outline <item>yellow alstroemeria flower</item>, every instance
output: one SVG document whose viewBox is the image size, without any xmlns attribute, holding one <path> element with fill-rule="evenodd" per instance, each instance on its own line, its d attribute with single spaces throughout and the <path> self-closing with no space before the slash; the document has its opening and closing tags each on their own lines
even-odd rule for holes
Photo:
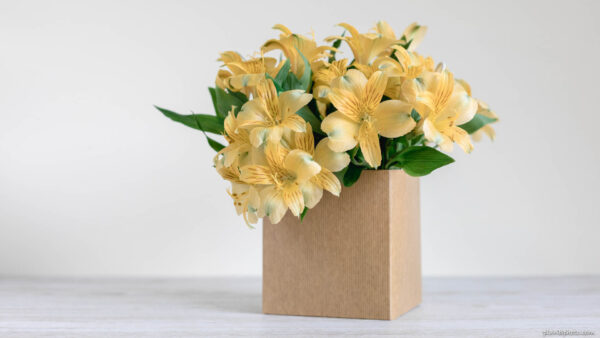
<svg viewBox="0 0 600 338">
<path fill-rule="evenodd" d="M 249 184 L 264 186 L 260 194 L 262 205 L 262 211 L 274 224 L 279 222 L 289 208 L 295 216 L 299 216 L 304 209 L 308 200 L 314 203 L 315 198 L 306 195 L 312 189 L 307 189 L 307 185 L 312 187 L 311 179 L 321 172 L 321 166 L 313 160 L 311 155 L 300 149 L 289 150 L 278 144 L 268 144 L 265 149 L 268 165 L 247 165 L 241 168 L 241 180 Z"/>
<path fill-rule="evenodd" d="M 232 109 L 225 119 L 224 124 L 225 135 L 224 136 L 228 143 L 229 144 L 216 155 L 222 154 L 224 158 L 224 167 L 230 167 L 234 162 L 238 162 L 241 165 L 247 164 L 252 160 L 252 156 L 248 156 L 253 150 L 252 144 L 250 142 L 248 131 L 238 127 L 239 123 Z"/>
<path fill-rule="evenodd" d="M 221 88 L 226 88 L 233 91 L 240 91 L 249 96 L 253 89 L 259 82 L 265 78 L 265 73 L 273 77 L 277 74 L 282 64 L 278 65 L 276 58 L 262 57 L 252 58 L 248 60 L 244 60 L 238 53 L 231 51 L 221 53 L 221 57 L 217 60 L 224 62 L 223 66 L 230 70 L 219 69 L 216 81 L 216 85 Z"/>
<path fill-rule="evenodd" d="M 241 173 L 237 163 L 229 167 L 224 165 L 224 158 L 217 156 L 215 158 L 215 167 L 217 171 L 222 177 L 230 182 L 232 186 L 232 190 L 228 192 L 233 201 L 236 211 L 238 215 L 242 214 L 245 221 L 248 226 L 252 228 L 251 224 L 256 224 L 259 218 L 264 217 L 260 212 L 261 202 L 259 192 L 257 188 L 242 181 L 240 177 Z"/>
<path fill-rule="evenodd" d="M 483 134 L 485 134 L 493 141 L 495 138 L 495 132 L 493 128 L 490 124 L 486 124 L 486 125 L 482 127 L 478 130 L 471 134 L 472 139 L 477 142 L 481 141 Z M 490 110 L 488 106 L 484 101 L 476 100 L 478 104 L 477 114 L 480 114 L 487 117 L 496 119 L 495 123 L 497 122 L 498 117 L 494 112 Z"/>
<path fill-rule="evenodd" d="M 381 153 L 378 134 L 391 139 L 405 135 L 415 127 L 416 123 L 411 116 L 412 105 L 398 100 L 389 100 L 381 102 L 386 86 L 387 80 L 385 75 L 379 71 L 375 72 L 368 80 L 360 71 L 351 69 L 343 76 L 335 80 L 329 98 L 337 111 L 329 115 L 323 120 L 321 129 L 328 134 L 329 141 L 328 145 L 334 151 L 339 152 L 346 151 L 353 148 L 358 144 L 366 160 L 371 167 L 378 167 L 381 163 Z"/>
<path fill-rule="evenodd" d="M 277 49 L 281 50 L 290 62 L 291 70 L 297 77 L 301 77 L 304 73 L 304 61 L 298 51 L 305 57 L 311 66 L 312 70 L 315 71 L 321 67 L 323 63 L 322 59 L 329 56 L 328 51 L 334 48 L 327 46 L 318 46 L 314 38 L 309 38 L 299 34 L 294 34 L 285 25 L 277 24 L 273 28 L 282 32 L 278 40 L 274 39 L 268 40 L 262 47 L 262 52 L 268 52 Z"/>
<path fill-rule="evenodd" d="M 259 147 L 266 141 L 273 143 L 278 143 L 281 139 L 282 133 L 286 128 L 294 131 L 301 132 L 305 132 L 305 121 L 296 112 L 309 103 L 312 98 L 312 94 L 308 94 L 301 90 L 292 90 L 280 93 L 277 97 L 277 92 L 272 80 L 268 79 L 260 82 L 256 87 L 256 96 L 251 100 L 245 103 L 238 114 L 238 128 L 248 129 L 250 142 L 255 147 Z"/>
<path fill-rule="evenodd" d="M 342 59 L 340 60 L 336 60 L 317 71 L 313 77 L 314 83 L 313 92 L 316 102 L 317 108 L 322 118 L 325 118 L 327 106 L 330 102 L 328 96 L 331 90 L 330 87 L 333 80 L 341 76 L 345 75 L 348 65 L 348 59 Z"/>
<path fill-rule="evenodd" d="M 422 117 L 422 127 L 426 139 L 438 145 L 445 151 L 452 151 L 454 141 L 467 153 L 471 152 L 473 148 L 468 133 L 458 126 L 471 120 L 476 112 L 477 108 L 477 103 L 460 83 L 455 81 L 452 73 L 445 70 L 438 72 L 427 72 L 415 82 L 418 93 L 415 108 Z"/>
<path fill-rule="evenodd" d="M 393 45 L 399 42 L 392 30 L 387 23 L 381 21 L 376 24 L 375 33 L 366 33 L 362 34 L 354 27 L 346 23 L 338 24 L 350 33 L 350 36 L 332 36 L 324 39 L 329 42 L 340 39 L 346 42 L 350 48 L 354 56 L 354 62 L 364 65 L 369 65 L 374 58 L 383 54 L 389 55 L 389 48 Z"/>
<path fill-rule="evenodd" d="M 327 138 L 320 140 L 315 149 L 314 142 L 314 137 L 311 125 L 307 122 L 306 129 L 307 131 L 303 133 L 294 133 L 294 137 L 293 142 L 289 142 L 295 149 L 299 149 L 311 155 L 314 161 L 318 163 L 321 167 L 321 171 L 310 180 L 319 188 L 324 189 L 336 196 L 339 196 L 341 189 L 341 185 L 338 179 L 333 173 L 343 170 L 350 162 L 350 156 L 345 152 L 334 152 L 329 146 L 329 139 Z M 312 208 L 318 201 L 313 204 L 307 203 L 307 208 Z"/>
</svg>

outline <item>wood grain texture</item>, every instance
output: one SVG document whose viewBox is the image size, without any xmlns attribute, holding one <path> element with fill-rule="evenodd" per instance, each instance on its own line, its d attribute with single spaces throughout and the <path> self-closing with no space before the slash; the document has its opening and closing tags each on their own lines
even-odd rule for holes
<svg viewBox="0 0 600 338">
<path fill-rule="evenodd" d="M 0 278 L 0 337 L 128 337 L 257 336 L 294 336 L 298 337 L 339 336 L 468 337 L 541 337 L 544 330 L 589 330 L 600 336 L 600 277 L 563 277 L 559 278 L 424 278 L 423 304 L 393 321 L 364 320 L 267 315 L 261 313 L 261 278 L 179 279 L 56 279 Z"/>
<path fill-rule="evenodd" d="M 271 224 L 265 219 L 263 227 L 263 313 L 370 319 L 393 319 L 418 305 L 421 299 L 419 180 L 399 170 L 363 171 L 356 184 L 349 188 L 344 188 L 339 198 L 327 193 L 317 205 L 309 211 L 303 221 L 288 213 L 279 224 Z"/>
</svg>

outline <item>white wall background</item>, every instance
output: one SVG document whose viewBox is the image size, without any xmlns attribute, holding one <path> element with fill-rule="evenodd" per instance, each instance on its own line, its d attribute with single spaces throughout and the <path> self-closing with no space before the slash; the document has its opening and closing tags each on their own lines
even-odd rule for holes
<svg viewBox="0 0 600 338">
<path fill-rule="evenodd" d="M 213 154 L 200 133 L 171 122 L 152 108 L 153 103 L 181 112 L 212 112 L 207 87 L 213 85 L 219 52 L 234 49 L 248 56 L 276 32 L 269 27 L 282 22 L 298 33 L 309 33 L 313 27 L 319 39 L 342 31 L 332 25 L 346 20 L 364 32 L 380 19 L 388 20 L 399 33 L 413 20 L 429 26 L 429 33 L 418 50 L 448 64 L 457 76 L 469 81 L 476 96 L 490 103 L 501 117 L 497 142 L 484 141 L 468 156 L 455 150 L 456 163 L 422 179 L 423 272 L 427 275 L 539 275 L 600 273 L 599 151 L 598 146 L 600 71 L 600 1 L 527 2 L 519 1 L 376 1 L 351 3 L 347 1 L 210 1 L 1 1 L 0 7 L 0 275 L 259 275 L 261 271 L 261 229 L 249 230 L 234 212 L 223 182 L 210 165 Z"/>
</svg>

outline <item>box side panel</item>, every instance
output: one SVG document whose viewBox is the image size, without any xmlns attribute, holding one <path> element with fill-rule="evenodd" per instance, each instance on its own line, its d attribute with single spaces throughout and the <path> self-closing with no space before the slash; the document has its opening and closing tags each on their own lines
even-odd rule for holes
<svg viewBox="0 0 600 338">
<path fill-rule="evenodd" d="M 391 272 L 390 277 L 391 319 L 396 318 L 421 303 L 421 267 L 420 224 L 420 192 L 419 179 L 408 175 L 399 170 L 391 171 L 390 186 L 390 234 Z"/>
<path fill-rule="evenodd" d="M 343 189 L 339 199 L 326 192 L 321 202 L 308 212 L 302 223 L 289 212 L 279 224 L 272 225 L 265 219 L 263 227 L 263 313 L 279 314 L 378 319 L 388 319 L 390 315 L 389 284 L 390 261 L 389 244 L 389 173 L 384 171 L 365 171 L 353 187 Z"/>
</svg>

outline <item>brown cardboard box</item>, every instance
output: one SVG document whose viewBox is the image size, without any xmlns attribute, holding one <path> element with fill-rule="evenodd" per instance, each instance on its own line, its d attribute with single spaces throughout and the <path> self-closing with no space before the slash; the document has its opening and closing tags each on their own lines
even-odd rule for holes
<svg viewBox="0 0 600 338">
<path fill-rule="evenodd" d="M 310 210 L 302 222 L 288 212 L 280 223 L 273 225 L 265 218 L 263 228 L 263 312 L 269 314 L 299 315 L 375 319 L 394 319 L 418 305 L 421 301 L 420 231 L 419 179 L 408 176 L 402 170 L 364 171 L 356 184 L 349 188 L 343 188 L 339 198 L 327 193 L 316 207 Z"/>
</svg>

